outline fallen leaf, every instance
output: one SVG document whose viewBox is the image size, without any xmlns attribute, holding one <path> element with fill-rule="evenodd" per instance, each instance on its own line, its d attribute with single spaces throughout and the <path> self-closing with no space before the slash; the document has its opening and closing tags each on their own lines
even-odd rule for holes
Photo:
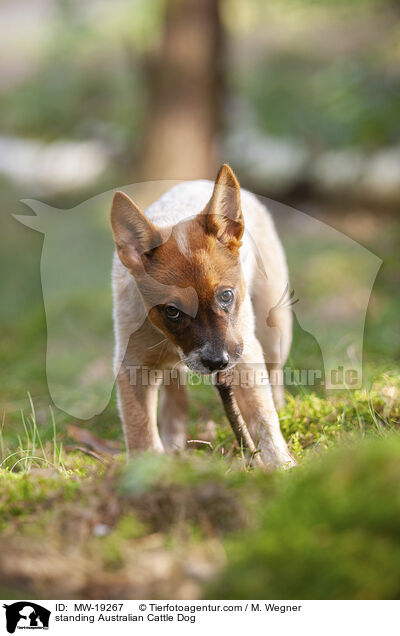
<svg viewBox="0 0 400 636">
<path fill-rule="evenodd" d="M 77 442 L 88 446 L 98 453 L 115 455 L 121 453 L 121 446 L 119 442 L 110 440 L 104 440 L 96 436 L 88 430 L 74 425 L 69 425 L 67 429 L 69 436 L 73 438 Z"/>
</svg>

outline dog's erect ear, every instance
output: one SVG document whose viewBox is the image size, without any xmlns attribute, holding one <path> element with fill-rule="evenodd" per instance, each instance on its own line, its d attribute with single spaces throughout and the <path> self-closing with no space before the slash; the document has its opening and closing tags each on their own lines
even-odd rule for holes
<svg viewBox="0 0 400 636">
<path fill-rule="evenodd" d="M 240 246 L 244 228 L 244 222 L 241 209 L 240 192 L 240 185 L 235 175 L 232 170 L 227 164 L 223 164 L 219 171 L 216 179 L 212 196 L 206 208 L 203 213 L 205 216 L 205 229 L 207 233 L 213 234 L 225 245 L 231 249 L 236 249 Z"/>
<path fill-rule="evenodd" d="M 150 222 L 130 198 L 130 197 L 121 191 L 117 191 L 114 195 L 111 210 L 111 225 L 118 254 L 121 261 L 130 271 L 135 272 L 142 269 L 142 256 L 149 252 L 162 243 L 161 231 L 154 224 Z"/>
</svg>

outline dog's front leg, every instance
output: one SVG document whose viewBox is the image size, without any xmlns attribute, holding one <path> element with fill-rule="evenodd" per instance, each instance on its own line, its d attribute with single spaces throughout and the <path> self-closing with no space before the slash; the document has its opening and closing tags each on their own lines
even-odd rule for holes
<svg viewBox="0 0 400 636">
<path fill-rule="evenodd" d="M 233 378 L 235 386 L 234 390 L 241 412 L 256 446 L 260 450 L 261 458 L 269 471 L 283 466 L 291 466 L 296 463 L 290 454 L 285 440 L 281 432 L 278 415 L 276 411 L 261 346 L 255 336 L 246 344 L 243 355 L 237 366 Z"/>
<path fill-rule="evenodd" d="M 126 366 L 123 363 L 117 377 L 118 401 L 122 420 L 128 455 L 135 451 L 148 450 L 160 453 L 164 451 L 157 427 L 157 411 L 158 385 L 149 381 L 149 374 L 140 369 Z"/>
</svg>

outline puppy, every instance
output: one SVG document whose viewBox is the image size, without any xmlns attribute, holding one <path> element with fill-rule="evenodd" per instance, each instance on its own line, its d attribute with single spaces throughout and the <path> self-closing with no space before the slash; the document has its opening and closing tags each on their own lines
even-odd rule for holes
<svg viewBox="0 0 400 636">
<path fill-rule="evenodd" d="M 111 224 L 116 246 L 113 268 L 114 317 L 116 341 L 114 366 L 117 380 L 118 400 L 128 452 L 148 449 L 161 452 L 185 448 L 188 400 L 185 387 L 172 372 L 167 382 L 163 371 L 183 367 L 201 374 L 214 374 L 219 371 L 234 369 L 234 393 L 251 435 L 267 468 L 273 469 L 294 464 L 281 432 L 276 408 L 282 405 L 283 387 L 281 382 L 269 383 L 268 372 L 280 371 L 289 351 L 292 327 L 291 310 L 281 302 L 288 288 L 288 274 L 284 253 L 269 213 L 252 193 L 242 190 L 231 168 L 224 163 L 214 183 L 202 180 L 182 183 L 172 188 L 143 213 L 124 192 L 115 192 L 111 212 Z M 162 401 L 157 424 L 158 389 L 164 378 Z"/>
</svg>

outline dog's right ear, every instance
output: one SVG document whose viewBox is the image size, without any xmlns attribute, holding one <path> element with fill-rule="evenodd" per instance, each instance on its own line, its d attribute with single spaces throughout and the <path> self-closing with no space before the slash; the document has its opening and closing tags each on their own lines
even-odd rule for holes
<svg viewBox="0 0 400 636">
<path fill-rule="evenodd" d="M 161 231 L 154 224 L 150 222 L 130 198 L 130 197 L 121 191 L 117 191 L 114 195 L 111 210 L 111 225 L 118 254 L 122 263 L 133 273 L 143 269 L 143 265 L 142 256 L 149 252 L 162 243 Z"/>
</svg>

